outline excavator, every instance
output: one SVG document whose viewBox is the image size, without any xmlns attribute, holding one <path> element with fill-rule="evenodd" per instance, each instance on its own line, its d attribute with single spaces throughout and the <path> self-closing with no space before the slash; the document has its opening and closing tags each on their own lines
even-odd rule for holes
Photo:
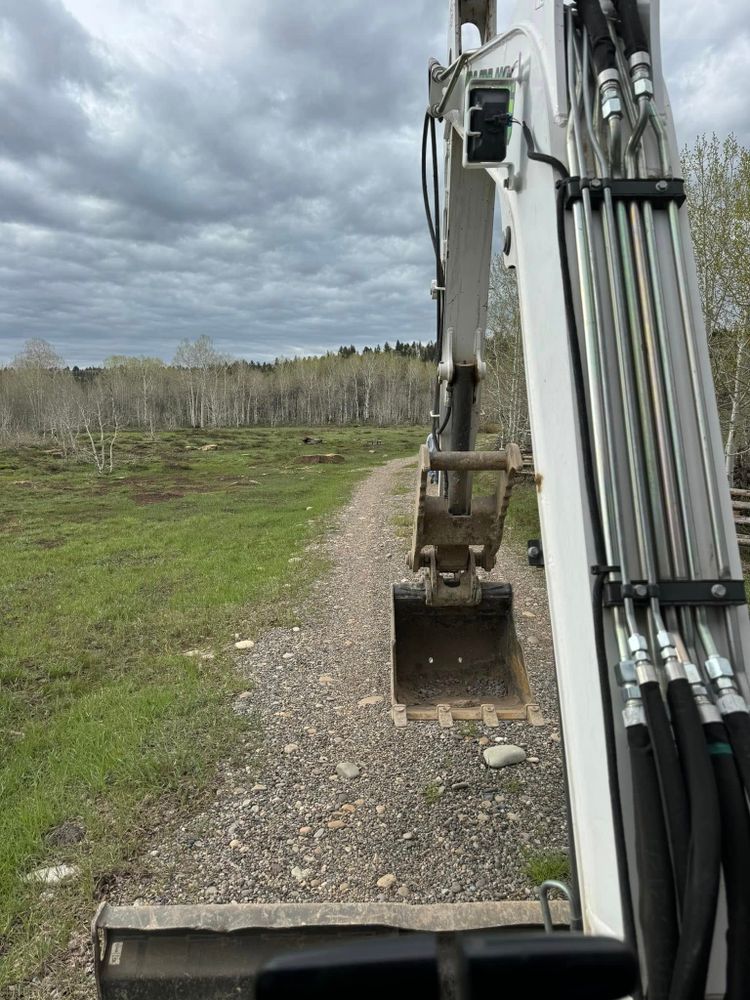
<svg viewBox="0 0 750 1000">
<path fill-rule="evenodd" d="M 677 1000 L 750 998 L 750 727 L 748 677 L 750 630 L 729 494 L 675 133 L 661 66 L 658 0 L 519 0 L 507 28 L 498 26 L 496 0 L 449 0 L 448 60 L 430 62 L 422 147 L 423 191 L 435 262 L 438 367 L 428 443 L 420 450 L 414 532 L 408 560 L 416 581 L 393 589 L 392 717 L 396 727 L 476 719 L 493 728 L 512 718 L 542 724 L 514 628 L 511 586 L 490 579 L 521 458 L 514 443 L 495 451 L 477 449 L 496 192 L 504 230 L 495 239 L 518 282 L 541 538 L 554 644 L 566 778 L 571 871 L 569 883 L 543 884 L 537 902 L 418 905 L 380 903 L 101 907 L 92 923 L 96 981 L 101 1000 L 383 996 L 506 997 Z M 436 128 L 444 126 L 444 181 L 440 183 Z M 480 44 L 465 46 L 470 30 Z"/>
</svg>

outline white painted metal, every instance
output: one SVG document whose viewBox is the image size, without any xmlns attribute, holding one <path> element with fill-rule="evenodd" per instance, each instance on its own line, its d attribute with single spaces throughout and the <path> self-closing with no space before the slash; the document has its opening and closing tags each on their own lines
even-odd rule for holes
<svg viewBox="0 0 750 1000">
<path fill-rule="evenodd" d="M 623 936 L 622 895 L 617 873 L 592 615 L 581 613 L 590 591 L 590 539 L 586 536 L 583 478 L 565 321 L 560 261 L 555 236 L 555 181 L 549 166 L 527 160 L 520 129 L 513 128 L 505 164 L 488 172 L 500 192 L 504 223 L 512 228 L 511 263 L 518 268 L 529 400 L 536 468 L 541 478 L 539 500 L 568 766 L 571 777 L 571 811 L 585 927 L 591 932 Z M 566 109 L 562 3 L 528 1 L 518 6 L 511 30 L 491 40 L 471 55 L 449 101 L 446 118 L 455 137 L 462 136 L 466 73 L 512 69 L 517 82 L 515 116 L 531 123 L 537 147 L 564 160 Z M 447 195 L 453 198 L 454 174 Z M 450 204 L 449 219 L 457 215 Z"/>
</svg>

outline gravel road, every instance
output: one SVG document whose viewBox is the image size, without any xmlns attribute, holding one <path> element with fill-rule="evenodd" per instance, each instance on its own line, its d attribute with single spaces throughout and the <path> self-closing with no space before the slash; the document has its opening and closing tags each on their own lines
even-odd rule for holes
<svg viewBox="0 0 750 1000">
<path fill-rule="evenodd" d="M 492 575 L 514 583 L 516 620 L 534 691 L 548 724 L 537 729 L 525 723 L 504 723 L 496 730 L 458 723 L 450 731 L 419 722 L 395 730 L 389 714 L 389 584 L 406 577 L 403 519 L 412 511 L 412 492 L 393 492 L 414 479 L 413 463 L 394 461 L 375 471 L 356 491 L 325 544 L 333 566 L 298 613 L 299 629 L 269 631 L 239 662 L 249 687 L 233 706 L 263 731 L 262 748 L 223 774 L 212 807 L 150 848 L 148 881 L 117 886 L 113 896 L 119 902 L 252 902 L 380 899 L 425 902 L 526 898 L 532 891 L 525 869 L 528 852 L 565 848 L 564 801 L 552 653 L 542 573 L 525 565 L 516 546 L 502 549 L 503 561 Z M 492 740 L 523 746 L 529 756 L 525 763 L 495 772 L 483 766 L 482 747 Z M 354 764 L 359 776 L 343 777 L 337 765 Z"/>
<path fill-rule="evenodd" d="M 389 715 L 390 583 L 406 578 L 404 517 L 412 512 L 413 462 L 393 461 L 372 473 L 357 489 L 324 543 L 333 566 L 298 610 L 298 627 L 268 632 L 237 660 L 248 687 L 231 708 L 248 720 L 247 752 L 219 774 L 212 806 L 189 819 L 165 824 L 157 840 L 145 846 L 145 860 L 137 879 L 120 878 L 109 892 L 111 902 L 132 903 L 402 900 L 411 903 L 529 898 L 533 890 L 526 868 L 531 853 L 566 849 L 565 814 L 552 650 L 543 573 L 528 567 L 518 540 L 501 548 L 501 563 L 491 576 L 514 584 L 516 621 L 533 691 L 547 723 L 537 729 L 523 722 L 504 722 L 497 730 L 464 723 L 443 731 L 434 723 L 413 723 L 396 730 Z M 526 762 L 494 771 L 485 767 L 481 752 L 490 741 L 514 744 L 528 752 Z M 344 777 L 342 764 L 354 764 L 357 777 Z"/>
</svg>

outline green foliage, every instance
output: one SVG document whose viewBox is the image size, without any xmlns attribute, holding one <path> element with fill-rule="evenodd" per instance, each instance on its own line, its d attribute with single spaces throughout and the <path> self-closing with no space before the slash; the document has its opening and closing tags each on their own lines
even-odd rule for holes
<svg viewBox="0 0 750 1000">
<path fill-rule="evenodd" d="M 533 483 L 522 483 L 514 487 L 505 521 L 505 542 L 523 546 L 530 538 L 540 538 L 540 527 L 537 496 L 537 491 Z"/>
<path fill-rule="evenodd" d="M 568 855 L 562 851 L 529 851 L 525 853 L 524 873 L 529 880 L 532 886 L 538 886 L 549 879 L 563 882 L 567 881 L 570 875 L 570 867 Z"/>
<path fill-rule="evenodd" d="M 327 516 L 347 498 L 355 482 L 386 457 L 414 453 L 420 434 L 412 430 L 378 429 L 383 446 L 371 454 L 372 432 L 362 428 L 325 430 L 325 450 L 342 454 L 343 464 L 295 465 L 304 448 L 299 429 L 253 429 L 120 435 L 120 466 L 104 480 L 89 467 L 52 456 L 37 446 L 0 452 L 0 491 L 4 498 L 0 522 L 3 551 L 0 606 L 4 626 L 0 640 L 0 799 L 0 937 L 6 940 L 0 963 L 0 987 L 33 970 L 49 950 L 64 942 L 72 925 L 83 926 L 92 914 L 97 886 L 130 855 L 155 799 L 195 800 L 222 757 L 230 757 L 241 723 L 227 705 L 242 685 L 229 656 L 236 631 L 249 638 L 270 626 L 293 624 L 292 603 L 323 566 L 314 555 L 290 564 L 325 527 Z M 64 861 L 77 865 L 81 875 L 43 899 L 40 888 L 23 880 L 29 870 Z M 46 835 L 65 820 L 75 820 L 86 829 L 86 840 L 71 847 L 53 848 Z M 183 655 L 195 648 L 213 653 L 213 660 Z"/>
<path fill-rule="evenodd" d="M 426 804 L 431 806 L 436 804 L 442 797 L 444 793 L 444 787 L 436 781 L 431 781 L 423 789 L 422 794 Z"/>
</svg>

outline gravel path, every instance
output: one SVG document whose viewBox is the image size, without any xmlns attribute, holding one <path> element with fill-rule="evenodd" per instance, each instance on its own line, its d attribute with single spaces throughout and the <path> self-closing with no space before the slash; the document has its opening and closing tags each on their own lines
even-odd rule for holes
<svg viewBox="0 0 750 1000">
<path fill-rule="evenodd" d="M 543 573 L 527 567 L 518 538 L 501 549 L 501 563 L 491 576 L 514 584 L 517 631 L 524 650 L 532 688 L 547 723 L 537 729 L 523 722 L 506 722 L 494 730 L 463 722 L 443 731 L 434 723 L 413 723 L 396 730 L 389 715 L 390 583 L 405 578 L 406 520 L 412 509 L 413 462 L 393 461 L 372 473 L 358 488 L 323 545 L 332 560 L 331 572 L 318 582 L 298 614 L 298 627 L 268 632 L 238 662 L 249 684 L 232 708 L 249 721 L 243 752 L 220 772 L 212 807 L 185 821 L 167 821 L 156 843 L 149 844 L 137 878 L 120 877 L 108 897 L 118 903 L 367 901 L 380 900 L 416 903 L 529 898 L 533 891 L 526 869 L 530 853 L 566 849 L 564 798 L 552 650 Z M 485 768 L 481 751 L 492 741 L 520 745 L 529 755 L 524 763 L 499 770 Z M 357 777 L 343 777 L 343 763 L 356 765 Z"/>
<path fill-rule="evenodd" d="M 447 732 L 432 724 L 413 723 L 397 731 L 389 716 L 389 583 L 404 578 L 406 542 L 396 524 L 412 511 L 412 493 L 393 492 L 400 485 L 413 483 L 413 464 L 395 461 L 375 471 L 357 490 L 325 545 L 334 565 L 299 612 L 299 627 L 268 632 L 240 662 L 249 688 L 233 707 L 262 729 L 262 749 L 223 774 L 213 806 L 151 849 L 149 880 L 118 885 L 112 897 L 119 902 L 251 902 L 384 899 L 423 902 L 526 898 L 532 891 L 525 869 L 529 852 L 565 848 L 563 789 L 551 646 L 542 573 L 521 563 L 516 546 L 503 548 L 503 564 L 491 575 L 514 583 L 517 626 L 535 695 L 549 724 L 536 729 L 525 723 L 505 723 L 495 730 L 459 723 Z M 524 764 L 495 771 L 485 768 L 480 751 L 491 740 L 521 745 L 529 755 Z M 359 776 L 350 779 L 338 773 L 343 763 L 354 764 Z"/>
</svg>

